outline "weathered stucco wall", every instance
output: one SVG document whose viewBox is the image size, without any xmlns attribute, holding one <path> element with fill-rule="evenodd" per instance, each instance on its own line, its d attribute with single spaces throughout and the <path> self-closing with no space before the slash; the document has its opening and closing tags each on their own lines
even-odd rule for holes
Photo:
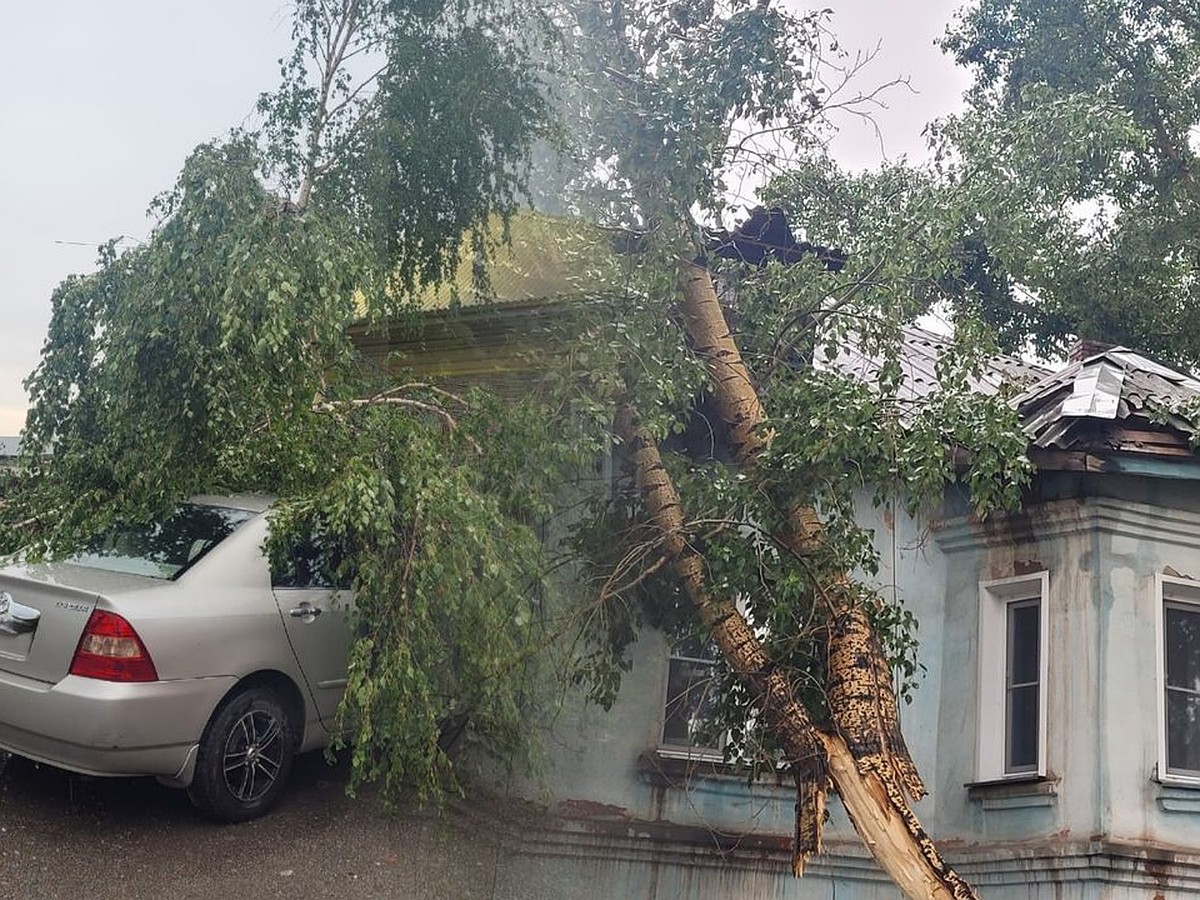
<svg viewBox="0 0 1200 900">
<path fill-rule="evenodd" d="M 1200 579 L 1200 491 L 1111 476 L 1103 481 L 1049 477 L 1025 513 L 980 522 L 965 515 L 930 526 L 894 510 L 859 509 L 864 521 L 873 521 L 882 563 L 876 588 L 904 603 L 920 619 L 920 661 L 927 671 L 911 705 L 903 708 L 905 735 L 933 796 L 918 804 L 918 813 L 954 863 L 991 898 L 1169 897 L 1200 894 L 1200 791 L 1163 786 L 1155 780 L 1159 707 L 1155 623 L 1155 574 L 1166 570 Z M 612 711 L 574 708 L 558 720 L 550 767 L 541 780 L 513 779 L 506 786 L 511 795 L 535 800 L 537 811 L 518 828 L 502 828 L 510 850 L 496 885 L 497 897 L 746 898 L 880 898 L 897 896 L 859 846 L 836 802 L 830 812 L 829 851 L 800 883 L 788 873 L 794 794 L 786 784 L 747 784 L 732 776 L 682 776 L 679 764 L 656 756 L 667 666 L 667 644 L 651 631 L 633 647 L 634 666 Z M 1047 777 L 1023 784 L 977 785 L 980 582 L 1044 571 L 1048 571 Z"/>
<path fill-rule="evenodd" d="M 939 542 L 951 562 L 946 604 L 945 668 L 964 675 L 943 685 L 943 716 L 965 708 L 962 736 L 973 737 L 978 726 L 972 697 L 979 675 L 970 658 L 977 650 L 978 581 L 1044 568 L 1049 571 L 1049 651 L 1047 769 L 1055 795 L 1002 796 L 999 792 L 953 790 L 956 782 L 972 780 L 971 761 L 963 754 L 945 753 L 938 771 L 939 801 L 935 832 L 981 843 L 1042 838 L 1060 842 L 1101 839 L 1132 845 L 1186 850 L 1200 848 L 1200 791 L 1160 784 L 1157 777 L 1160 694 L 1156 620 L 1160 601 L 1155 576 L 1164 572 L 1200 578 L 1200 512 L 1140 502 L 1132 484 L 1117 485 L 1119 497 L 1090 495 L 1041 503 L 1022 515 L 985 527 L 959 520 L 942 530 Z M 1184 486 L 1172 498 L 1181 506 L 1194 506 L 1194 491 Z M 954 743 L 953 729 L 944 726 L 939 737 L 946 747 Z M 1153 494 L 1161 494 L 1162 485 L 1151 484 Z"/>
<path fill-rule="evenodd" d="M 1100 538 L 1101 572 L 1098 603 L 1101 620 L 1101 644 L 1107 664 L 1101 684 L 1103 699 L 1100 723 L 1104 765 L 1097 798 L 1103 832 L 1124 840 L 1185 847 L 1200 847 L 1200 789 L 1164 785 L 1158 779 L 1158 740 L 1161 702 L 1155 625 L 1160 601 L 1155 575 L 1164 573 L 1190 579 L 1200 578 L 1200 514 L 1128 502 L 1100 508 L 1103 521 Z"/>
<path fill-rule="evenodd" d="M 983 523 L 968 518 L 951 522 L 939 529 L 938 544 L 947 559 L 948 578 L 944 603 L 943 665 L 945 674 L 941 699 L 943 722 L 938 736 L 942 749 L 936 784 L 937 806 L 933 832 L 973 843 L 989 844 L 1051 837 L 1064 841 L 1100 833 L 1094 790 L 1099 778 L 1098 683 L 1102 663 L 1098 645 L 1098 612 L 1096 608 L 1096 537 L 1078 500 L 1063 500 L 1034 506 L 1021 515 L 998 517 Z M 966 788 L 983 777 L 976 763 L 981 730 L 979 703 L 980 582 L 1041 572 L 1049 572 L 1047 606 L 1048 641 L 1046 767 L 1054 795 L 1011 786 Z"/>
</svg>

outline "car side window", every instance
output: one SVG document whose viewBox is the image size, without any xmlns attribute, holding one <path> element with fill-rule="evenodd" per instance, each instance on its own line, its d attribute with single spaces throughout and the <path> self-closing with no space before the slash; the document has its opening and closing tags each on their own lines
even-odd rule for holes
<svg viewBox="0 0 1200 900">
<path fill-rule="evenodd" d="M 291 546 L 281 560 L 273 560 L 271 576 L 273 588 L 349 590 L 352 579 L 342 564 L 346 554 L 341 549 L 321 551 L 310 541 L 302 541 Z"/>
</svg>

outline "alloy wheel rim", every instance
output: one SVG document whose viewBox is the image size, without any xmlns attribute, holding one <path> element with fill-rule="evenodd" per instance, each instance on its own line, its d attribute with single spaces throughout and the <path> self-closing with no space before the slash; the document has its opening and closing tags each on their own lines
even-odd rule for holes
<svg viewBox="0 0 1200 900">
<path fill-rule="evenodd" d="M 279 719 L 271 713 L 260 710 L 251 710 L 240 717 L 234 725 L 226 742 L 223 758 L 224 778 L 230 793 L 242 803 L 254 802 L 267 793 L 277 780 L 284 756 L 283 731 Z"/>
</svg>

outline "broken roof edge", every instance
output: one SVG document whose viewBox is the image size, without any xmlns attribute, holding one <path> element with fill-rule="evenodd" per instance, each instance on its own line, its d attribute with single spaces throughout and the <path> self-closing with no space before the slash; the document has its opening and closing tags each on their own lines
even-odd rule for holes
<svg viewBox="0 0 1200 900">
<path fill-rule="evenodd" d="M 1078 462 L 1070 458 L 1081 453 L 1089 459 L 1116 459 L 1127 456 L 1145 462 L 1161 460 L 1171 471 L 1159 471 L 1153 466 L 1090 466 L 1087 471 L 1119 471 L 1156 477 L 1197 478 L 1200 472 L 1182 464 L 1200 461 L 1194 442 L 1200 431 L 1200 382 L 1190 374 L 1166 365 L 1141 352 L 1121 346 L 1104 349 L 1046 376 L 1012 401 L 1030 443 L 1031 456 L 1041 456 L 1038 466 L 1043 469 L 1077 469 Z"/>
<path fill-rule="evenodd" d="M 1043 378 L 1031 385 L 1013 400 L 1018 408 L 1038 399 L 1039 395 L 1050 393 L 1060 389 L 1086 369 L 1091 368 L 1106 361 L 1118 367 L 1124 372 L 1132 370 L 1163 378 L 1200 398 L 1200 381 L 1188 373 L 1170 367 L 1142 352 L 1123 346 L 1113 346 L 1057 369 L 1049 371 Z"/>
</svg>

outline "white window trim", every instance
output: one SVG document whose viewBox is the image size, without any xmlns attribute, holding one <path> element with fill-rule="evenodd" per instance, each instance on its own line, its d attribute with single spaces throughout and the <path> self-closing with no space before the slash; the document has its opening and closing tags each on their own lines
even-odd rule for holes
<svg viewBox="0 0 1200 900">
<path fill-rule="evenodd" d="M 1194 605 L 1200 608 L 1200 582 L 1156 573 L 1155 578 L 1155 636 L 1157 708 L 1158 712 L 1157 735 L 1157 779 L 1164 783 L 1200 786 L 1200 772 L 1193 775 L 1168 772 L 1167 741 L 1165 631 L 1165 602 Z"/>
<path fill-rule="evenodd" d="M 659 705 L 660 717 L 657 752 L 660 756 L 672 758 L 713 761 L 721 761 L 724 757 L 724 747 L 727 741 L 727 734 L 720 735 L 720 744 L 716 747 L 709 747 L 667 743 L 664 739 L 667 706 L 669 701 L 670 662 L 675 659 L 694 662 L 709 663 L 714 661 L 701 657 L 688 656 L 677 652 L 675 647 L 669 645 L 667 656 L 667 669 L 662 680 L 661 691 L 661 700 Z"/>
<path fill-rule="evenodd" d="M 1049 593 L 1049 571 L 1041 571 L 1033 574 L 979 582 L 977 773 L 977 781 L 1019 780 L 1046 776 L 1048 707 Z M 1005 675 L 1007 667 L 1007 607 L 1011 602 L 1039 599 L 1039 704 L 1037 765 L 1035 770 L 1005 773 L 1006 722 L 1005 707 Z"/>
</svg>

